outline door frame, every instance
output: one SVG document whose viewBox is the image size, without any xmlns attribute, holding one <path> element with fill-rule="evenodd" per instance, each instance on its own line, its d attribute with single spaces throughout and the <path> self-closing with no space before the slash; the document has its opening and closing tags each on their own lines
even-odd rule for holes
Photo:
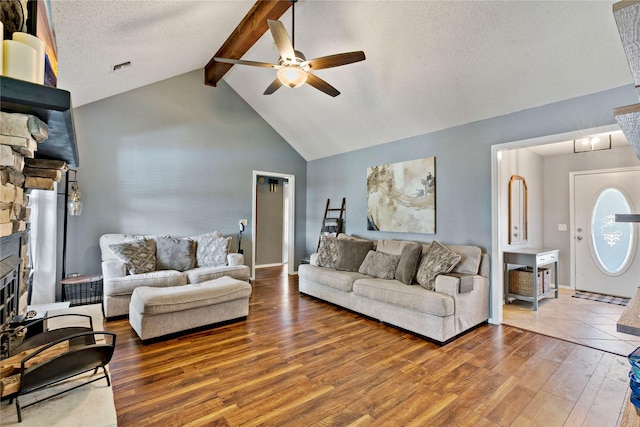
<svg viewBox="0 0 640 427">
<path fill-rule="evenodd" d="M 251 279 L 255 280 L 255 272 L 256 238 L 257 216 L 257 180 L 258 176 L 264 176 L 287 179 L 289 183 L 288 187 L 289 209 L 285 214 L 289 216 L 289 222 L 288 237 L 289 241 L 288 254 L 288 274 L 291 275 L 295 274 L 295 175 L 273 172 L 253 170 L 252 177 L 252 195 L 251 246 L 252 250 L 251 255 Z"/>
<path fill-rule="evenodd" d="M 586 135 L 619 131 L 620 129 L 617 123 L 598 127 L 578 130 L 564 133 L 491 145 L 491 194 L 492 226 L 491 273 L 490 314 L 489 323 L 498 325 L 502 323 L 503 319 L 504 288 L 503 259 L 502 254 L 504 250 L 501 243 L 505 227 L 507 227 L 507 218 L 500 218 L 500 195 L 503 189 L 509 183 L 503 183 L 499 181 L 502 155 L 501 151 L 555 143 L 582 138 Z"/>
<path fill-rule="evenodd" d="M 574 222 L 575 218 L 575 176 L 596 174 L 601 173 L 623 172 L 630 171 L 640 171 L 640 166 L 631 166 L 625 167 L 582 171 L 570 172 L 569 176 L 570 184 L 569 192 L 570 194 L 570 289 L 575 290 L 576 288 L 576 246 L 575 231 L 576 226 Z"/>
</svg>

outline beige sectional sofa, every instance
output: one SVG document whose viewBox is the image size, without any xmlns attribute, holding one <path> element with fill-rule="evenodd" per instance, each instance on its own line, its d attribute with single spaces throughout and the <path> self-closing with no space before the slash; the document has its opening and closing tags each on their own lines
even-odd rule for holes
<svg viewBox="0 0 640 427">
<path fill-rule="evenodd" d="M 228 254 L 230 238 L 224 237 L 218 231 L 201 235 L 179 239 L 168 236 L 140 236 L 125 234 L 104 234 L 100 239 L 103 279 L 103 302 L 104 316 L 109 317 L 128 315 L 132 292 L 140 286 L 159 287 L 178 286 L 209 281 L 226 275 L 239 280 L 250 281 L 250 269 L 246 266 L 242 254 Z"/>
<path fill-rule="evenodd" d="M 311 257 L 311 263 L 299 267 L 299 292 L 304 293 L 429 338 L 440 343 L 447 342 L 463 332 L 488 320 L 490 299 L 490 257 L 475 246 L 451 245 L 444 247 L 436 242 L 415 248 L 416 242 L 384 240 L 369 243 L 371 248 L 367 250 L 366 240 L 360 239 L 360 243 L 346 243 L 339 240 L 355 240 L 340 234 L 334 242 L 338 247 L 333 249 L 333 254 L 322 256 L 326 241 L 324 236 L 319 252 Z M 437 252 L 436 246 L 450 256 L 449 263 L 429 259 L 430 246 L 434 246 L 433 254 Z M 406 258 L 407 244 L 413 248 L 413 258 L 408 263 Z M 393 269 L 395 259 L 396 272 L 380 272 L 388 260 L 387 270 Z M 445 272 L 438 274 L 429 269 L 434 264 Z M 365 252 L 361 265 L 355 268 Z M 348 262 L 341 262 L 345 257 L 350 258 Z M 368 261 L 368 268 L 363 268 Z"/>
</svg>

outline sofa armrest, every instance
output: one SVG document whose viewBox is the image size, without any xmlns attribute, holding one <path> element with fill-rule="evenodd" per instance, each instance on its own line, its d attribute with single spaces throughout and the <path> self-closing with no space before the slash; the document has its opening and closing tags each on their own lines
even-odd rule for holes
<svg viewBox="0 0 640 427">
<path fill-rule="evenodd" d="M 244 258 L 243 254 L 236 253 L 232 253 L 227 255 L 228 266 L 237 266 L 244 265 Z"/>
<path fill-rule="evenodd" d="M 120 261 L 112 260 L 102 262 L 102 271 L 104 282 L 106 282 L 114 278 L 125 277 L 127 274 L 126 264 Z"/>
<path fill-rule="evenodd" d="M 435 291 L 447 294 L 453 296 L 457 294 L 468 293 L 474 290 L 474 275 L 462 273 L 449 273 L 442 275 L 437 275 L 435 282 Z"/>
</svg>

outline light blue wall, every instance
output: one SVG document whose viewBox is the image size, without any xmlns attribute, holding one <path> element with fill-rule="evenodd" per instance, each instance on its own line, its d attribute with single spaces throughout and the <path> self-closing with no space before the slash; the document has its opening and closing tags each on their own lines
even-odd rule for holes
<svg viewBox="0 0 640 427">
<path fill-rule="evenodd" d="M 249 226 L 243 236 L 242 244 L 247 262 L 251 262 L 251 222 L 253 169 L 296 175 L 296 190 L 297 260 L 301 258 L 305 246 L 306 192 L 306 161 L 294 150 L 223 81 L 215 88 L 203 85 L 203 71 L 199 70 L 77 108 L 74 112 L 80 159 L 78 178 L 83 195 L 84 209 L 82 216 L 69 219 L 69 241 L 67 272 L 95 273 L 100 271 L 99 236 L 106 233 L 169 234 L 181 237 L 195 235 L 215 230 L 235 238 L 231 248 L 235 250 L 239 219 L 248 218 Z"/>
<path fill-rule="evenodd" d="M 444 243 L 475 244 L 491 252 L 491 145 L 613 124 L 613 108 L 638 102 L 634 87 L 630 85 L 590 95 L 584 96 L 419 136 L 309 162 L 307 180 L 307 252 L 315 251 L 322 216 L 327 197 L 335 204 L 346 196 L 346 232 L 371 239 L 394 238 L 429 242 L 435 239 Z M 366 230 L 367 195 L 366 190 L 366 168 L 371 166 L 415 159 L 436 156 L 437 198 L 436 235 L 375 232 Z"/>
</svg>

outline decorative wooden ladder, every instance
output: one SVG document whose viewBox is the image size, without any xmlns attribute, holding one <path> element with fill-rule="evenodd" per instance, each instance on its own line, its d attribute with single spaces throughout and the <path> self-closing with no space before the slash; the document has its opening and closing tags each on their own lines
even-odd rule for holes
<svg viewBox="0 0 640 427">
<path fill-rule="evenodd" d="M 346 210 L 346 199 L 342 198 L 341 208 L 330 208 L 330 199 L 327 199 L 322 223 L 317 248 L 319 248 L 322 235 L 327 234 L 337 235 L 344 232 L 343 227 L 344 214 Z M 333 216 L 339 211 L 338 217 Z"/>
</svg>

